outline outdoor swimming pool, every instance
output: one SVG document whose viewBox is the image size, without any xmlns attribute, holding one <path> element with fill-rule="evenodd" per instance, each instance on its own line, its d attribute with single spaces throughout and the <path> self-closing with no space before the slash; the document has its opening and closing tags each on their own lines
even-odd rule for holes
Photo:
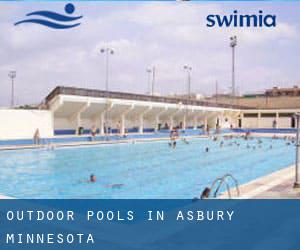
<svg viewBox="0 0 300 250">
<path fill-rule="evenodd" d="M 189 146 L 179 140 L 175 149 L 170 148 L 167 141 L 149 142 L 145 143 L 105 145 L 49 149 L 6 151 L 0 152 L 0 194 L 21 198 L 192 198 L 199 195 L 205 186 L 210 186 L 214 179 L 226 173 L 231 173 L 237 178 L 240 184 L 247 182 L 293 164 L 295 149 L 293 145 L 286 145 L 286 141 L 279 139 L 275 140 L 264 138 L 260 149 L 256 139 L 248 140 L 234 138 L 230 140 L 224 140 L 224 146 L 220 148 L 220 140 L 216 141 L 208 139 L 197 139 L 189 140 Z M 97 183 L 89 183 L 85 182 L 93 172 L 97 178 Z M 119 188 L 111 188 L 110 184 L 125 184 Z M 209 153 L 205 152 L 205 147 L 209 147 Z"/>
</svg>

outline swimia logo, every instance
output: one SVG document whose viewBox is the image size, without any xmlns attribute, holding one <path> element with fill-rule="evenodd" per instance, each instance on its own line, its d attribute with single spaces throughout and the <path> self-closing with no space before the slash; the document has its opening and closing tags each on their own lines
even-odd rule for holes
<svg viewBox="0 0 300 250">
<path fill-rule="evenodd" d="M 32 12 L 26 15 L 28 17 L 34 17 L 32 18 L 31 18 L 19 21 L 14 24 L 15 26 L 23 24 L 28 23 L 36 24 L 48 27 L 54 29 L 68 29 L 76 27 L 80 25 L 80 23 L 75 23 L 73 22 L 80 19 L 84 16 L 72 16 L 72 15 L 75 11 L 75 7 L 73 4 L 69 3 L 67 4 L 66 4 L 64 9 L 65 13 L 66 14 L 60 14 L 55 12 L 44 10 Z"/>
<path fill-rule="evenodd" d="M 207 22 L 206 26 L 209 27 L 216 27 L 214 26 L 221 27 L 261 27 L 259 28 L 265 27 L 269 28 L 272 27 L 276 27 L 276 15 L 268 14 L 264 14 L 262 10 L 258 10 L 258 14 L 239 14 L 237 10 L 234 10 L 232 14 L 228 15 L 221 15 L 211 14 L 206 17 Z"/>
</svg>

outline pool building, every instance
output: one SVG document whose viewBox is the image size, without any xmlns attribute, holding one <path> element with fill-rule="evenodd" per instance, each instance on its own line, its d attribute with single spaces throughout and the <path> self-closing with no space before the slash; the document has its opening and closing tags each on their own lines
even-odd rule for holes
<svg viewBox="0 0 300 250">
<path fill-rule="evenodd" d="M 56 87 L 45 99 L 43 109 L 0 109 L 0 142 L 15 140 L 32 141 L 35 131 L 39 130 L 40 137 L 45 139 L 90 135 L 93 129 L 97 135 L 144 135 L 162 132 L 168 132 L 171 128 L 176 127 L 181 130 L 194 135 L 202 132 L 233 129 L 259 129 L 261 133 L 276 129 L 285 132 L 294 132 L 295 122 L 293 115 L 300 110 L 296 108 L 292 109 L 254 109 L 250 107 L 231 104 L 212 103 L 204 101 L 127 93 L 103 91 L 69 87 Z"/>
</svg>

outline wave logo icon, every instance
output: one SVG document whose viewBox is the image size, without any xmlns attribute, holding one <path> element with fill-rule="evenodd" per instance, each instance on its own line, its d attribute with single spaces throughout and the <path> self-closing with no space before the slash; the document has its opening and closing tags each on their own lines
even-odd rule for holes
<svg viewBox="0 0 300 250">
<path fill-rule="evenodd" d="M 38 11 L 32 12 L 26 15 L 28 17 L 33 17 L 33 18 L 22 20 L 14 24 L 15 26 L 26 23 L 30 23 L 37 24 L 49 27 L 49 28 L 58 29 L 68 29 L 76 27 L 80 25 L 80 23 L 76 23 L 70 24 L 69 23 L 80 19 L 84 16 L 71 16 L 74 12 L 75 11 L 75 7 L 73 4 L 69 3 L 67 4 L 66 4 L 64 9 L 66 14 L 67 15 L 65 15 L 50 11 Z M 41 19 L 40 17 L 47 18 L 45 19 Z"/>
</svg>

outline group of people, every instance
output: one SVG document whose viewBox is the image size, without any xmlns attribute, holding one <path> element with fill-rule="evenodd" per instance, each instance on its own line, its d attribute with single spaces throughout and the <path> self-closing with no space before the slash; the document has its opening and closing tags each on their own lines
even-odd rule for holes
<svg viewBox="0 0 300 250">
<path fill-rule="evenodd" d="M 232 141 L 234 139 L 242 139 L 248 141 L 254 141 L 254 143 L 247 143 L 246 146 L 247 149 L 252 149 L 254 150 L 258 148 L 262 148 L 267 144 L 261 139 L 255 139 L 255 137 L 251 137 L 249 132 L 246 133 L 242 135 L 235 135 L 237 136 L 229 135 L 223 136 L 221 141 L 219 145 L 221 148 L 225 145 L 225 141 L 229 139 L 229 144 L 226 144 L 228 146 L 232 146 L 236 145 L 238 147 L 242 146 L 240 142 L 236 140 Z M 273 149 L 273 146 L 272 141 L 278 139 L 282 139 L 285 141 L 285 145 L 289 146 L 295 144 L 295 137 L 291 136 L 277 137 L 279 136 L 275 135 L 272 137 L 271 144 L 266 146 L 269 150 Z M 214 141 L 218 141 L 221 137 L 214 136 L 210 138 Z M 207 147 L 204 151 L 208 152 Z"/>
<path fill-rule="evenodd" d="M 175 141 L 179 139 L 179 135 L 178 128 L 173 128 L 170 132 L 170 142 L 168 143 L 169 147 L 176 148 L 177 142 L 178 141 Z M 190 143 L 186 138 L 182 138 L 181 140 L 184 144 L 189 145 Z"/>
<path fill-rule="evenodd" d="M 121 188 L 125 185 L 121 183 L 114 183 L 116 184 L 110 184 L 104 186 L 107 188 Z M 95 175 L 93 174 L 91 174 L 89 179 L 86 181 L 84 182 L 91 183 L 96 183 L 97 181 L 97 179 Z"/>
<path fill-rule="evenodd" d="M 99 129 L 94 125 L 90 128 L 91 141 L 92 140 L 96 137 L 97 133 L 99 133 Z M 122 133 L 121 124 L 121 123 L 119 120 L 116 125 L 116 134 L 117 134 L 121 136 L 126 137 L 126 133 Z M 112 131 L 111 127 L 107 127 L 107 126 L 104 122 L 103 126 L 103 130 L 104 134 L 111 134 L 112 132 Z M 79 135 L 83 134 L 84 130 L 83 126 L 78 129 L 78 133 Z"/>
</svg>

